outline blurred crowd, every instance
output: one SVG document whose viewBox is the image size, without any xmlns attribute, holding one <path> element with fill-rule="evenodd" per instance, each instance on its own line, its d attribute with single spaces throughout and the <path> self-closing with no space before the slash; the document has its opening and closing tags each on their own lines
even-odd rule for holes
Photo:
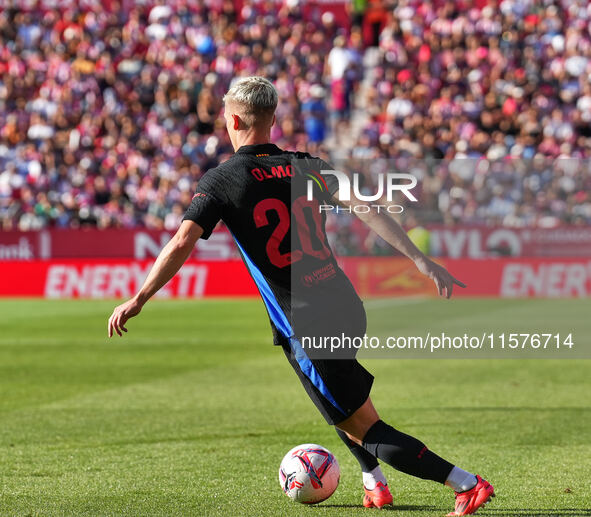
<svg viewBox="0 0 591 517">
<path fill-rule="evenodd" d="M 515 226 L 548 226 L 591 223 L 591 175 L 586 158 L 591 158 L 591 8 L 585 0 L 504 0 L 475 8 L 470 1 L 356 0 L 347 8 L 351 24 L 320 8 L 306 14 L 303 1 L 158 0 L 124 9 L 115 2 L 71 2 L 69 8 L 53 8 L 30 1 L 12 0 L 12 7 L 0 10 L 0 229 L 31 229 L 87 225 L 176 229 L 203 173 L 232 153 L 220 114 L 222 96 L 236 76 L 263 75 L 273 80 L 281 97 L 272 138 L 282 148 L 305 150 L 328 158 L 334 152 L 358 162 L 377 163 L 378 158 L 418 177 L 417 204 L 406 203 L 405 220 L 410 225 L 426 222 L 503 224 Z"/>
<path fill-rule="evenodd" d="M 392 3 L 392 16 L 376 30 L 377 52 L 369 48 L 366 61 L 368 86 L 364 91 L 363 105 L 370 115 L 354 147 L 354 155 L 365 159 L 409 157 L 414 161 L 414 172 L 420 179 L 418 209 L 407 203 L 406 217 L 434 222 L 503 224 L 510 226 L 549 226 L 591 223 L 591 4 L 585 0 L 539 1 L 503 0 L 477 9 L 466 2 L 428 2 L 409 0 Z"/>
<path fill-rule="evenodd" d="M 331 13 L 323 13 L 313 21 L 305 21 L 298 2 L 289 1 L 278 9 L 276 2 L 245 4 L 238 14 L 233 0 L 209 2 L 177 0 L 161 0 L 147 7 L 139 5 L 127 10 L 104 7 L 105 2 L 94 2 L 91 10 L 80 10 L 78 4 L 66 9 L 5 9 L 0 12 L 0 221 L 2 229 L 35 229 L 47 226 L 72 227 L 89 224 L 103 228 L 115 226 L 176 229 L 202 174 L 233 152 L 220 114 L 222 96 L 236 76 L 261 75 L 272 78 L 281 96 L 272 137 L 279 146 L 317 151 L 327 137 L 329 102 L 335 102 L 331 112 L 346 122 L 351 89 L 359 76 L 362 42 L 352 43 Z M 19 6 L 33 3 L 14 1 Z"/>
</svg>

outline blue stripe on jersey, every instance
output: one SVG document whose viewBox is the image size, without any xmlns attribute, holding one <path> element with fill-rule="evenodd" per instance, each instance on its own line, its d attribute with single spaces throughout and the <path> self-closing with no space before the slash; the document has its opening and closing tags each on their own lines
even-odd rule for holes
<svg viewBox="0 0 591 517">
<path fill-rule="evenodd" d="M 288 338 L 291 349 L 298 364 L 303 373 L 309 378 L 312 383 L 320 392 L 336 409 L 345 414 L 330 392 L 308 356 L 307 356 L 303 347 L 295 335 L 288 320 L 280 306 L 268 283 L 259 269 L 252 261 L 239 242 L 234 235 L 235 241 L 264 301 L 271 319 L 275 325 L 284 337 Z"/>
</svg>

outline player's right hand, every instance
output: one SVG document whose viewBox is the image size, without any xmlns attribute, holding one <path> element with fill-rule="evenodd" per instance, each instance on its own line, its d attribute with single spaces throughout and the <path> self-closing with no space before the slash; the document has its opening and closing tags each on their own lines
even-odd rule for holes
<svg viewBox="0 0 591 517">
<path fill-rule="evenodd" d="M 433 280 L 440 296 L 444 296 L 449 299 L 452 295 L 454 285 L 457 285 L 465 289 L 465 284 L 454 277 L 443 267 L 429 259 L 425 257 L 414 262 L 419 270 L 419 271 Z"/>
<path fill-rule="evenodd" d="M 142 306 L 134 297 L 126 302 L 116 307 L 108 321 L 108 336 L 112 338 L 114 330 L 119 336 L 123 336 L 121 331 L 127 332 L 127 328 L 125 326 L 126 322 L 131 318 L 137 315 L 141 312 Z"/>
</svg>

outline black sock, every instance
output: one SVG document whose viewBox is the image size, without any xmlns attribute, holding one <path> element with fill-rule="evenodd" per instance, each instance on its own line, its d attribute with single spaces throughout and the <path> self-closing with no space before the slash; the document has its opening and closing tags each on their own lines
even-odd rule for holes
<svg viewBox="0 0 591 517">
<path fill-rule="evenodd" d="M 363 472 L 370 472 L 379 465 L 379 464 L 375 456 L 359 445 L 349 439 L 346 433 L 335 427 L 335 429 L 338 435 L 358 461 Z"/>
<path fill-rule="evenodd" d="M 453 467 L 453 465 L 432 452 L 420 441 L 395 429 L 379 419 L 367 432 L 363 440 L 363 447 L 371 454 L 400 471 L 420 478 L 433 480 L 444 484 Z"/>
</svg>

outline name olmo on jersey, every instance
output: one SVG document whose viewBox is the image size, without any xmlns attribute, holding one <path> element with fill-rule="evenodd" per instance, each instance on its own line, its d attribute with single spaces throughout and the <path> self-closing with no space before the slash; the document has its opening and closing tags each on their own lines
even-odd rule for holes
<svg viewBox="0 0 591 517">
<path fill-rule="evenodd" d="M 346 206 L 327 204 L 322 204 L 318 207 L 320 212 L 342 212 L 367 213 L 371 211 L 379 212 L 384 210 L 390 213 L 401 213 L 405 208 L 401 205 L 392 203 L 395 192 L 400 192 L 411 202 L 417 202 L 417 198 L 413 195 L 412 190 L 417 184 L 417 180 L 412 174 L 398 173 L 379 173 L 374 176 L 377 184 L 377 190 L 373 193 L 362 194 L 360 183 L 360 173 L 352 173 L 353 182 L 351 186 L 351 181 L 346 173 L 336 170 L 323 170 L 319 172 L 322 176 L 331 175 L 335 177 L 338 183 L 338 190 L 336 194 L 339 201 L 346 202 Z M 313 192 L 314 186 L 319 184 L 312 179 L 307 180 L 307 198 L 310 202 L 314 197 Z M 384 200 L 388 203 L 373 203 L 383 201 Z M 408 181 L 408 183 L 401 183 L 401 181 Z"/>
</svg>

